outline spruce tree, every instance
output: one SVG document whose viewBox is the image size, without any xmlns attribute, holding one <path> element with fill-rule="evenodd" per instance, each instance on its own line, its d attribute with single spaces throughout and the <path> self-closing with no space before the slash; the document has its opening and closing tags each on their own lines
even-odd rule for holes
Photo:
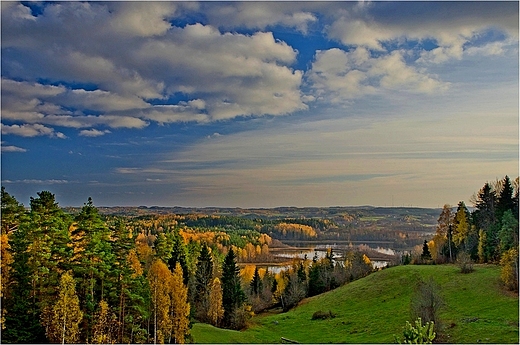
<svg viewBox="0 0 520 345">
<path fill-rule="evenodd" d="M 499 193 L 497 200 L 496 211 L 496 219 L 500 221 L 502 220 L 502 215 L 510 209 L 513 213 L 515 208 L 514 195 L 513 197 L 514 191 L 510 179 L 506 174 L 502 182 L 502 188 Z"/>
<path fill-rule="evenodd" d="M 204 242 L 197 260 L 197 266 L 195 274 L 195 302 L 198 316 L 204 320 L 207 316 L 210 305 L 209 302 L 209 298 L 210 290 L 213 278 L 213 262 L 211 254 L 207 245 Z"/>
<path fill-rule="evenodd" d="M 234 327 L 234 317 L 238 309 L 241 308 L 245 300 L 245 295 L 241 287 L 241 285 L 239 273 L 240 271 L 236 263 L 236 259 L 235 254 L 232 248 L 230 248 L 225 258 L 223 266 L 222 282 L 223 298 L 223 306 L 224 310 L 223 323 L 225 327 Z"/>
</svg>

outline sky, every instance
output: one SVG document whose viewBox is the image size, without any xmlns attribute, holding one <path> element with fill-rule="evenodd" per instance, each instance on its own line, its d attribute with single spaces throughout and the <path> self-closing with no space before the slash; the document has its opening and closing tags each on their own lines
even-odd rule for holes
<svg viewBox="0 0 520 345">
<path fill-rule="evenodd" d="M 467 201 L 488 181 L 519 176 L 519 2 L 303 2 L 19 2 L 1 1 L 1 181 L 7 192 L 25 205 L 42 190 L 52 191 L 61 206 L 82 206 L 91 196 L 96 206 L 275 207 L 282 206 L 317 207 L 357 205 L 435 207 Z"/>
</svg>

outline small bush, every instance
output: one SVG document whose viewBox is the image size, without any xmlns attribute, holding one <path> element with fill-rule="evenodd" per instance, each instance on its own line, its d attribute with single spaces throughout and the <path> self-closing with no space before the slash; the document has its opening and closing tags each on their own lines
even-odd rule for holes
<svg viewBox="0 0 520 345">
<path fill-rule="evenodd" d="M 460 254 L 459 252 L 457 259 L 457 263 L 460 269 L 461 269 L 461 273 L 469 273 L 473 272 L 473 262 L 469 254 L 465 252 L 461 252 Z"/>
<path fill-rule="evenodd" d="M 422 321 L 420 317 L 415 320 L 414 325 L 410 324 L 410 322 L 406 321 L 406 324 L 403 330 L 403 334 L 402 338 L 395 337 L 396 343 L 413 344 L 431 344 L 434 339 L 435 339 L 436 335 L 434 331 L 434 322 L 428 322 L 424 325 L 422 325 Z"/>
<path fill-rule="evenodd" d="M 519 275 L 518 248 L 512 248 L 507 251 L 503 253 L 500 261 L 501 269 L 501 278 L 505 286 L 508 290 L 515 291 L 519 291 Z"/>
<path fill-rule="evenodd" d="M 330 310 L 327 312 L 326 312 L 319 310 L 320 311 L 316 311 L 312 316 L 312 320 L 316 320 L 319 319 L 323 320 L 336 317 L 336 314 L 332 313 Z"/>
</svg>

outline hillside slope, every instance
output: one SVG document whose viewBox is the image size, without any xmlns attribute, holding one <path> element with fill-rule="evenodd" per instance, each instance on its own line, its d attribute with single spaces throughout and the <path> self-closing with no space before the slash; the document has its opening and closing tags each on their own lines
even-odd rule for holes
<svg viewBox="0 0 520 345">
<path fill-rule="evenodd" d="M 519 313 L 518 296 L 501 290 L 498 266 L 476 265 L 473 274 L 461 274 L 457 266 L 449 265 L 427 266 L 415 266 L 409 265 L 386 269 L 327 293 L 304 300 L 297 308 L 283 314 L 255 316 L 247 330 L 241 332 L 217 329 L 208 325 L 194 324 L 192 331 L 194 341 L 198 343 L 279 343 L 283 337 L 303 343 L 394 343 L 394 334 L 400 335 L 405 321 L 409 320 L 409 305 L 415 283 L 421 276 L 424 280 L 431 276 L 441 287 L 446 306 L 441 315 L 445 328 L 445 341 L 452 343 L 519 343 Z M 311 320 L 313 313 L 319 310 L 330 311 L 336 314 L 335 318 L 324 320 Z"/>
</svg>

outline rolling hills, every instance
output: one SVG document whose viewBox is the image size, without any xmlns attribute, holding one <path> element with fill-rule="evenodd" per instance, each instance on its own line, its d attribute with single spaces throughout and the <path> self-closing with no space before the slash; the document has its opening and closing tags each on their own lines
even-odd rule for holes
<svg viewBox="0 0 520 345">
<path fill-rule="evenodd" d="M 280 343 L 282 337 L 303 343 L 394 343 L 394 335 L 400 335 L 405 322 L 410 319 L 409 306 L 415 283 L 421 278 L 425 279 L 432 277 L 441 287 L 441 292 L 446 304 L 440 315 L 443 323 L 442 341 L 452 343 L 519 343 L 519 312 L 518 295 L 512 294 L 503 290 L 500 284 L 500 267 L 491 265 L 476 265 L 474 273 L 462 274 L 457 266 L 451 265 L 418 266 L 409 265 L 388 268 L 324 294 L 303 300 L 298 307 L 286 313 L 257 315 L 251 319 L 249 328 L 243 331 L 222 330 L 205 324 L 195 323 L 191 332 L 195 343 Z M 336 317 L 324 320 L 311 320 L 313 313 L 319 310 L 327 312 L 330 310 Z"/>
</svg>

